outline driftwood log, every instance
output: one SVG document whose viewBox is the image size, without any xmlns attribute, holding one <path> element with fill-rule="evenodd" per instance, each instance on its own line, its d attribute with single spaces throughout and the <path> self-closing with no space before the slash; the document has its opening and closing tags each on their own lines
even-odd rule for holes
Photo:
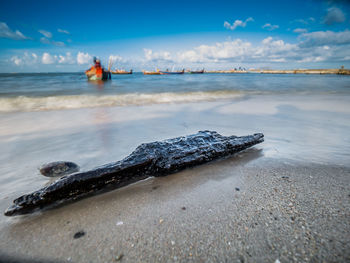
<svg viewBox="0 0 350 263">
<path fill-rule="evenodd" d="M 226 137 L 221 135 L 214 131 L 201 131 L 196 134 L 171 139 L 163 141 L 143 144 L 137 147 L 135 151 L 122 160 L 101 166 L 89 171 L 76 173 L 62 177 L 50 185 L 29 194 L 24 195 L 14 200 L 12 205 L 5 211 L 5 215 L 8 216 L 30 213 L 38 209 L 56 205 L 66 201 L 77 199 L 110 186 L 114 189 L 119 188 L 146 178 L 152 176 L 164 176 L 175 172 L 220 158 L 228 156 L 243 150 L 264 141 L 264 135 L 261 133 L 241 137 L 233 136 Z"/>
</svg>

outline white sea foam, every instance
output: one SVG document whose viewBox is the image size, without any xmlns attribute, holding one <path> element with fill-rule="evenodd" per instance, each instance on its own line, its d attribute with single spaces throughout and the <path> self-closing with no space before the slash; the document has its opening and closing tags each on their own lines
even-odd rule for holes
<svg viewBox="0 0 350 263">
<path fill-rule="evenodd" d="M 106 95 L 68 95 L 60 96 L 38 97 L 33 97 L 21 96 L 9 98 L 0 98 L 0 112 L 38 111 L 52 110 L 71 109 L 99 107 L 125 106 L 134 105 L 143 105 L 169 103 L 185 103 L 220 100 L 225 99 L 234 99 L 242 96 L 242 93 L 237 91 L 212 91 L 208 92 L 167 93 L 146 94 L 137 93 Z"/>
</svg>

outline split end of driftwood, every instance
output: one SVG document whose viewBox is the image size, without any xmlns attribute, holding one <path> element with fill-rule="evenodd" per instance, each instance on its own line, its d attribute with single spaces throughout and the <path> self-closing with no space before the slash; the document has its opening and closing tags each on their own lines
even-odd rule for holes
<svg viewBox="0 0 350 263">
<path fill-rule="evenodd" d="M 187 168 L 206 163 L 216 159 L 226 157 L 255 145 L 264 141 L 264 135 L 261 133 L 245 136 L 223 136 L 214 131 L 201 131 L 195 134 L 166 140 L 143 144 L 138 147 L 128 156 L 122 160 L 99 167 L 89 171 L 76 173 L 65 176 L 57 180 L 53 183 L 32 193 L 24 195 L 14 200 L 12 205 L 5 212 L 5 216 L 10 216 L 34 212 L 36 210 L 73 200 L 83 197 L 109 187 L 113 189 L 119 188 L 146 178 L 152 176 L 163 176 L 183 170 Z"/>
</svg>

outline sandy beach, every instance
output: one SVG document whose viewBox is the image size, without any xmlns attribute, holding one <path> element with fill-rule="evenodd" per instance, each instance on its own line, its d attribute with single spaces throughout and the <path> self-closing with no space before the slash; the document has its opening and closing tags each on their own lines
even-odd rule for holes
<svg viewBox="0 0 350 263">
<path fill-rule="evenodd" d="M 348 100 L 346 96 L 318 97 L 313 104 L 306 97 L 270 96 L 260 97 L 249 96 L 240 99 L 211 102 L 83 109 L 75 110 L 12 113 L 1 114 L 1 127 L 2 171 L 14 177 L 2 181 L 0 209 L 4 211 L 16 197 L 44 186 L 50 181 L 39 174 L 37 169 L 42 163 L 58 160 L 69 160 L 78 163 L 85 170 L 123 158 L 141 143 L 181 136 L 206 129 L 215 130 L 224 135 L 244 135 L 262 131 L 265 135 L 265 142 L 230 158 L 213 162 L 162 178 L 151 178 L 124 188 L 88 198 L 55 209 L 24 216 L 10 217 L 0 216 L 0 244 L 1 262 L 344 262 L 350 260 L 350 191 L 349 142 L 347 131 L 350 126 Z"/>
</svg>

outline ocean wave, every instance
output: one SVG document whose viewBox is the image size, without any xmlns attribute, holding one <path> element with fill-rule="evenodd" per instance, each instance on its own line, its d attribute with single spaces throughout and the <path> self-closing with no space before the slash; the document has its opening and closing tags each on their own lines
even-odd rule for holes
<svg viewBox="0 0 350 263">
<path fill-rule="evenodd" d="M 106 95 L 65 95 L 59 96 L 37 97 L 20 96 L 8 98 L 0 98 L 0 112 L 11 112 L 34 111 L 60 110 L 65 109 L 73 109 L 99 107 L 127 106 L 132 105 L 146 105 L 155 104 L 178 103 L 188 103 L 195 102 L 212 101 L 226 99 L 234 99 L 242 96 L 242 93 L 238 91 L 209 91 L 207 92 L 196 92 L 174 93 L 163 93 L 147 94 L 137 93 Z"/>
</svg>

